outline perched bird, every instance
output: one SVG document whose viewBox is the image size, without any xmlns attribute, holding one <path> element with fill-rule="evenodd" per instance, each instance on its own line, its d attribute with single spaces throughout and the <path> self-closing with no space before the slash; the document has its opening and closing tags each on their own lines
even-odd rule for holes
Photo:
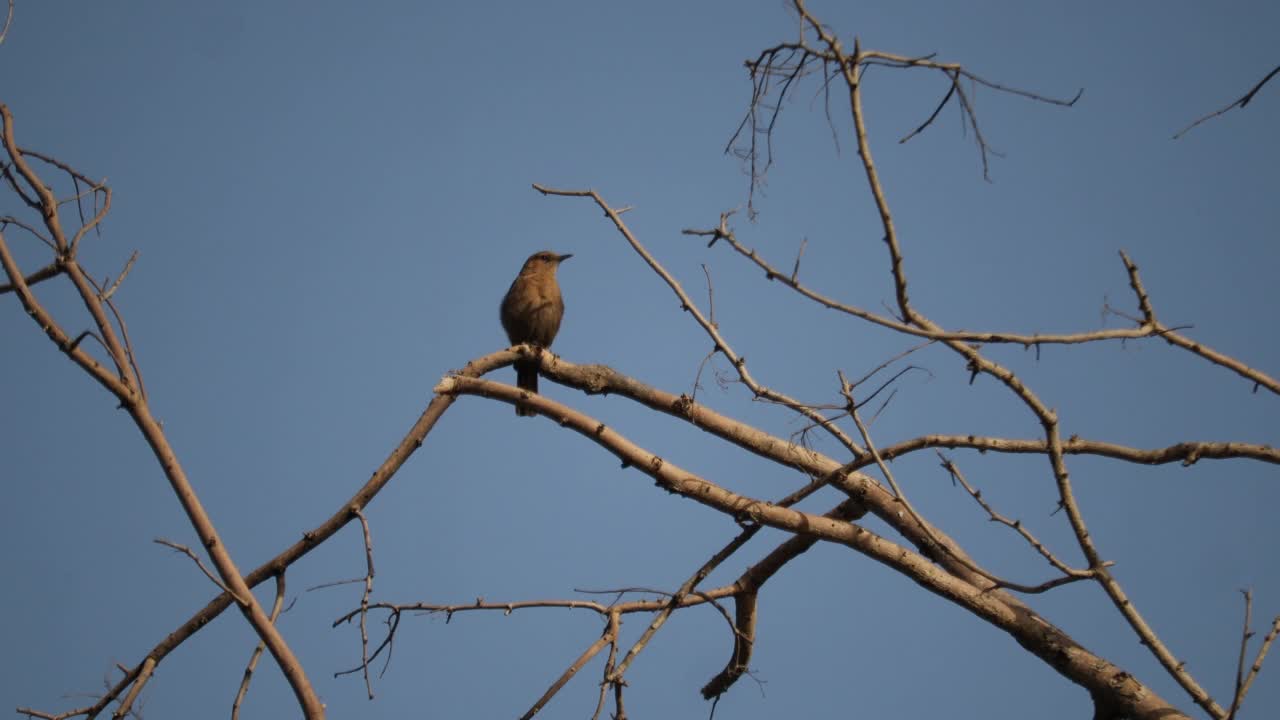
<svg viewBox="0 0 1280 720">
<path fill-rule="evenodd" d="M 500 320 L 512 345 L 527 343 L 548 349 L 558 332 L 564 312 L 564 305 L 556 277 L 556 271 L 560 263 L 570 258 L 571 254 L 558 255 L 549 251 L 541 251 L 528 258 L 503 299 L 500 308 Z M 536 394 L 538 385 L 537 362 L 528 360 L 519 360 L 514 363 L 518 387 Z M 516 415 L 531 416 L 537 413 L 523 404 L 516 404 Z"/>
</svg>

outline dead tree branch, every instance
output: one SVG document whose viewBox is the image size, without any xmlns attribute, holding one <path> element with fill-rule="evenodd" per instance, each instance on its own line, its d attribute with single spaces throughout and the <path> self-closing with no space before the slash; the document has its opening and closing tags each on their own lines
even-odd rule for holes
<svg viewBox="0 0 1280 720">
<path fill-rule="evenodd" d="M 0 233 L 0 263 L 25 311 L 58 348 L 115 396 L 145 438 L 198 537 L 212 561 L 223 586 L 227 587 L 248 622 L 268 647 L 288 681 L 306 718 L 322 718 L 325 712 L 300 663 L 249 589 L 195 492 L 158 421 L 154 418 L 142 387 L 141 376 L 121 317 L 103 296 L 102 288 L 93 283 L 81 266 L 77 254 L 81 239 L 101 222 L 111 208 L 111 188 L 93 182 L 69 166 L 45 154 L 18 147 L 12 114 L 7 106 L 0 104 L 0 118 L 3 122 L 2 140 L 8 161 L 29 190 L 38 207 L 44 228 L 53 243 L 56 267 L 69 279 L 91 319 L 115 370 L 107 369 L 78 345 L 36 297 Z M 82 219 L 80 226 L 69 239 L 60 216 L 60 203 L 27 159 L 36 159 L 90 185 L 104 199 L 92 219 Z M 158 659 L 150 656 L 141 668 L 153 668 Z M 108 308 L 116 315 L 116 324 L 107 316 Z"/>
<path fill-rule="evenodd" d="M 265 644 L 259 641 L 252 653 L 244 671 L 242 679 L 233 703 L 231 715 L 232 720 L 239 720 L 239 712 L 244 699 L 247 695 L 254 672 L 265 648 Z M 276 593 L 270 617 L 273 623 L 277 621 L 282 610 L 286 591 L 285 575 L 282 573 L 276 576 Z M 148 661 L 154 666 L 154 660 L 148 657 Z"/>
<path fill-rule="evenodd" d="M 1280 73 L 1280 65 L 1278 65 L 1241 97 L 1218 110 L 1202 116 L 1175 134 L 1172 139 L 1179 139 L 1191 130 L 1207 121 L 1222 115 L 1237 107 L 1243 109 L 1265 85 Z"/>
<path fill-rule="evenodd" d="M 438 393 L 469 394 L 514 404 L 520 402 L 615 454 L 624 464 L 648 475 L 662 488 L 737 519 L 745 519 L 796 534 L 844 545 L 911 578 L 915 582 L 1005 631 L 1059 672 L 1092 693 L 1113 697 L 1138 716 L 1179 716 L 1178 711 L 1139 683 L 1134 677 L 1085 649 L 1032 610 L 1003 593 L 979 588 L 951 574 L 937 572 L 931 560 L 858 525 L 788 509 L 729 491 L 635 445 L 612 428 L 587 415 L 542 396 L 525 393 L 513 386 L 462 376 L 446 377 L 436 388 Z"/>
</svg>

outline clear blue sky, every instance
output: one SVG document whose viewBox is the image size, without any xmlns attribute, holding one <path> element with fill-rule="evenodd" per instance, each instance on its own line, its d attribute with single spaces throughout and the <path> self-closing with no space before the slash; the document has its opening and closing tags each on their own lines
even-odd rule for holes
<svg viewBox="0 0 1280 720">
<path fill-rule="evenodd" d="M 709 267 L 720 326 L 760 379 L 811 402 L 837 402 L 835 370 L 858 376 L 912 343 L 803 303 L 728 252 L 679 235 L 745 202 L 747 184 L 738 161 L 721 153 L 750 96 L 743 60 L 796 33 L 783 1 L 695 3 L 107 3 L 23 0 L 0 54 L 0 99 L 14 111 L 20 141 L 112 183 L 116 209 L 82 255 L 99 276 L 115 273 L 135 248 L 141 257 L 119 294 L 155 409 L 240 567 L 252 569 L 339 507 L 400 440 L 445 372 L 505 345 L 496 306 L 525 256 L 544 247 L 576 255 L 561 271 L 568 312 L 555 349 L 574 363 L 600 362 L 675 393 L 688 390 L 709 342 L 597 211 L 582 201 L 539 197 L 529 183 L 595 188 L 619 206 L 646 245 L 701 299 Z M 940 77 L 873 69 L 865 83 L 870 128 L 919 308 L 949 328 L 1058 332 L 1099 328 L 1102 302 L 1133 309 L 1117 249 L 1133 254 L 1163 320 L 1273 375 L 1280 371 L 1276 311 L 1280 85 L 1175 143 L 1169 137 L 1191 120 L 1236 98 L 1276 64 L 1277 3 L 813 3 L 812 10 L 851 43 L 914 56 L 934 52 L 999 82 L 1083 100 L 1069 111 L 978 90 L 982 131 L 1003 154 L 984 183 L 976 150 L 952 108 L 925 135 L 898 146 L 946 90 Z M 189 561 L 150 542 L 156 536 L 198 544 L 141 438 L 110 398 L 48 343 L 9 296 L 0 297 L 0 467 L 8 497 L 0 516 L 4 656 L 0 706 L 67 710 L 149 649 L 214 594 Z M 573 588 L 674 587 L 737 531 L 732 522 L 660 490 L 588 441 L 493 402 L 463 398 L 370 509 L 380 601 L 455 602 L 573 597 Z M 717 718 L 888 717 L 1083 718 L 1089 698 L 997 631 L 846 548 L 816 547 L 764 588 L 754 672 L 721 701 Z M 1254 587 L 1256 628 L 1280 611 L 1276 468 L 1242 461 L 1154 468 L 1072 458 L 1077 492 L 1104 555 L 1161 636 L 1220 700 L 1227 702 L 1238 644 L 1241 587 Z M 359 661 L 358 631 L 329 623 L 359 602 L 357 585 L 306 593 L 304 588 L 362 573 L 361 537 L 350 527 L 289 572 L 292 609 L 280 622 L 334 718 L 517 717 L 600 631 L 596 616 L 549 610 L 457 618 L 407 617 L 373 703 L 358 676 L 332 677 Z M 1230 373 L 1159 343 L 993 351 L 1061 412 L 1065 432 L 1150 448 L 1193 439 L 1276 443 L 1280 403 Z M 893 299 L 886 259 L 841 104 L 835 103 L 838 155 L 812 85 L 785 107 L 758 223 L 736 220 L 741 239 L 784 266 L 808 237 L 802 280 L 870 310 Z M 872 430 L 882 446 L 927 432 L 1036 436 L 1036 420 L 985 379 L 972 386 L 955 356 L 927 352 Z M 632 718 L 706 717 L 698 690 L 726 661 L 730 638 L 712 610 L 680 612 L 632 668 L 627 703 Z M 780 498 L 802 479 L 617 398 L 587 398 L 549 383 L 544 392 L 595 414 L 648 448 L 741 493 Z M 226 717 L 254 637 L 240 616 L 228 612 L 165 661 L 145 694 L 145 718 Z M 931 454 L 894 465 L 914 503 L 995 571 L 1038 582 L 1048 571 L 951 484 Z M 951 454 L 997 505 L 1079 563 L 1043 459 Z M 1192 708 L 1093 587 L 1075 586 L 1031 600 L 1051 620 L 1185 709 Z M 789 415 L 704 379 L 706 403 L 785 437 L 801 428 Z M 292 717 L 297 708 L 273 664 L 262 662 L 245 717 Z M 550 718 L 590 716 L 600 666 L 590 665 L 544 712 Z M 1273 652 L 1243 717 L 1280 717 L 1280 661 Z M 779 541 L 764 532 L 707 583 L 729 580 Z M 5 233 L 29 268 L 42 264 L 38 245 Z M 41 296 L 60 313 L 73 311 L 67 292 L 41 285 Z M 836 501 L 827 493 L 804 506 L 818 512 Z"/>
</svg>

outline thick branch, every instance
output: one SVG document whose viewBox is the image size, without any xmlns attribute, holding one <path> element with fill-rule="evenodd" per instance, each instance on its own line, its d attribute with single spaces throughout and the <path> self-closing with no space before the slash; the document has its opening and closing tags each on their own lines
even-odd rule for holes
<svg viewBox="0 0 1280 720">
<path fill-rule="evenodd" d="M 631 466 L 652 477 L 660 487 L 738 519 L 748 519 L 774 528 L 848 546 L 908 577 L 922 587 L 954 603 L 1010 634 L 1024 647 L 1094 695 L 1103 695 L 1139 718 L 1183 717 L 1178 711 L 1123 670 L 1093 654 L 1025 606 L 1006 604 L 998 593 L 985 592 L 953 576 L 938 572 L 928 559 L 854 524 L 801 512 L 733 493 L 638 447 L 603 423 L 550 399 L 503 384 L 461 376 L 451 376 L 437 386 L 438 392 L 476 395 L 500 400 L 513 405 L 521 401 L 543 415 L 595 442 Z"/>
<path fill-rule="evenodd" d="M 898 500 L 870 476 L 852 470 L 853 463 L 844 465 L 825 455 L 761 431 L 751 426 L 724 416 L 682 395 L 678 396 L 646 385 L 604 366 L 576 366 L 560 358 L 543 358 L 542 373 L 550 379 L 591 393 L 605 392 L 630 398 L 651 408 L 684 420 L 735 445 L 785 466 L 795 468 L 822 484 L 829 483 L 867 508 L 912 542 L 920 551 L 954 575 L 975 586 L 991 591 L 994 586 L 983 574 L 972 570 L 973 560 L 942 530 L 912 515 L 903 512 Z M 1002 595 L 1002 601 L 1018 605 L 1017 599 Z"/>
</svg>

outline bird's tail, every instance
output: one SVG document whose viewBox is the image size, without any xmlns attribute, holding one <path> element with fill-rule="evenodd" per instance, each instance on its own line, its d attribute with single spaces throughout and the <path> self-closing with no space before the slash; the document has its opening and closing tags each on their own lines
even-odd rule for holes
<svg viewBox="0 0 1280 720">
<path fill-rule="evenodd" d="M 515 366 L 517 377 L 517 386 L 523 390 L 536 394 L 538 390 L 538 376 L 537 365 L 533 363 L 517 362 Z M 518 402 L 515 407 L 517 416 L 533 416 L 537 413 L 526 405 Z"/>
</svg>

